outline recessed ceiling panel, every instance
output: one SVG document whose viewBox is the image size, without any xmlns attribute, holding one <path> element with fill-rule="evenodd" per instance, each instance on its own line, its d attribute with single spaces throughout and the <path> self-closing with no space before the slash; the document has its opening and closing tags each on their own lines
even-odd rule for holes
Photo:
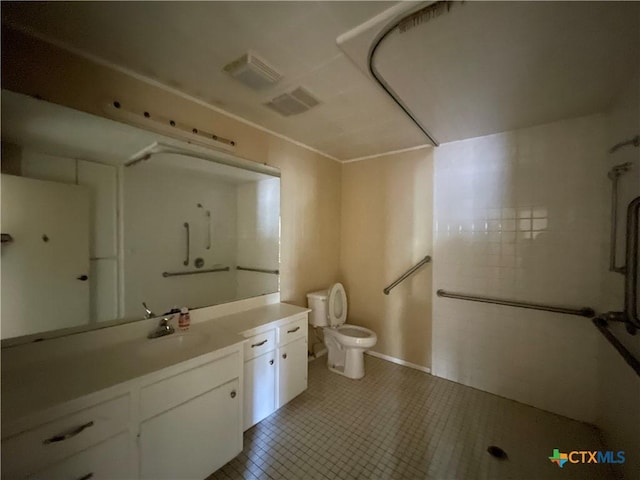
<svg viewBox="0 0 640 480">
<path fill-rule="evenodd" d="M 437 10 L 414 16 L 414 20 L 393 31 L 379 44 L 372 61 L 377 72 L 437 142 L 442 143 L 516 129 L 606 110 L 622 87 L 629 82 L 639 65 L 640 53 L 640 4 L 633 2 L 443 2 Z"/>
</svg>

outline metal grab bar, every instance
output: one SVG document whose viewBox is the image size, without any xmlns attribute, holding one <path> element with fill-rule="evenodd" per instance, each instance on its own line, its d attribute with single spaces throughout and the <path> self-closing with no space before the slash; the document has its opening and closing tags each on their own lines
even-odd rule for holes
<svg viewBox="0 0 640 480">
<path fill-rule="evenodd" d="M 237 266 L 236 269 L 238 270 L 255 272 L 272 274 L 279 275 L 279 270 L 275 269 L 275 270 L 266 269 L 254 268 L 245 267 Z"/>
<path fill-rule="evenodd" d="M 185 222 L 183 225 L 186 230 L 186 257 L 183 263 L 185 266 L 189 265 L 190 259 L 190 227 L 188 222 Z"/>
<path fill-rule="evenodd" d="M 162 276 L 166 278 L 167 277 L 179 276 L 199 274 L 206 273 L 229 271 L 230 269 L 228 266 L 223 268 L 207 269 L 201 270 L 197 270 L 177 272 L 162 272 Z"/>
<path fill-rule="evenodd" d="M 626 239 L 625 266 L 623 272 L 625 276 L 624 303 L 624 311 L 610 311 L 603 315 L 607 320 L 622 321 L 626 323 L 627 330 L 630 334 L 634 335 L 640 326 L 640 319 L 638 313 L 638 302 L 637 298 L 638 280 L 638 264 L 639 234 L 638 230 L 640 221 L 640 195 L 629 203 L 627 210 L 627 219 L 625 241 Z"/>
<path fill-rule="evenodd" d="M 436 292 L 439 297 L 442 297 L 458 299 L 509 306 L 530 309 L 587 317 L 591 318 L 595 316 L 595 312 L 592 308 L 586 307 L 577 309 L 529 302 L 525 302 L 508 300 L 491 297 L 478 296 L 449 292 L 441 289 Z"/>
<path fill-rule="evenodd" d="M 387 287 L 383 289 L 384 295 L 389 295 L 390 291 L 420 268 L 422 266 L 431 261 L 431 257 L 427 255 L 419 262 Z"/>
<path fill-rule="evenodd" d="M 626 270 L 625 266 L 619 267 L 616 266 L 617 235 L 618 215 L 618 184 L 619 178 L 630 170 L 633 165 L 629 162 L 612 167 L 608 174 L 609 179 L 612 181 L 611 200 L 611 213 L 610 236 L 609 269 L 609 271 L 624 274 Z"/>
<path fill-rule="evenodd" d="M 596 327 L 609 342 L 620 354 L 628 365 L 630 365 L 638 376 L 640 376 L 640 362 L 634 356 L 615 336 L 608 328 L 608 321 L 598 317 L 592 320 Z"/>
<path fill-rule="evenodd" d="M 627 211 L 625 271 L 625 311 L 626 321 L 631 323 L 636 328 L 640 328 L 640 318 L 638 317 L 637 302 L 638 278 L 638 253 L 639 243 L 638 232 L 640 217 L 640 195 L 629 203 Z"/>
<path fill-rule="evenodd" d="M 628 145 L 632 145 L 636 147 L 640 147 L 640 135 L 636 135 L 636 136 L 628 140 L 620 142 L 614 145 L 614 146 L 610 148 L 609 153 L 613 153 L 619 149 L 623 147 Z"/>
</svg>

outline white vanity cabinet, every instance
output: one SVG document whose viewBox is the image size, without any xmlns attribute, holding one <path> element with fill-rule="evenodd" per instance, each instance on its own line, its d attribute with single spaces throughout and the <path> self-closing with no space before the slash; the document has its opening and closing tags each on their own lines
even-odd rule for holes
<svg viewBox="0 0 640 480">
<path fill-rule="evenodd" d="M 248 338 L 245 342 L 244 387 L 244 430 L 248 429 L 274 412 L 304 391 L 307 387 L 307 314 L 305 313 L 290 319 L 264 326 L 267 330 Z"/>
<path fill-rule="evenodd" d="M 76 399 L 34 416 L 21 419 L 20 425 L 9 425 L 9 432 L 3 431 L 2 446 L 2 479 L 68 479 L 72 480 L 161 479 L 202 480 L 242 452 L 242 402 L 243 344 L 237 344 L 165 368 L 100 392 Z"/>
<path fill-rule="evenodd" d="M 47 361 L 34 360 L 3 371 L 1 462 L 2 479 L 63 480 L 173 479 L 203 480 L 243 451 L 243 431 L 265 418 L 305 390 L 307 386 L 307 309 L 278 302 L 203 321 L 183 338 L 178 334 L 157 340 L 137 339 L 96 350 L 81 351 Z"/>
</svg>

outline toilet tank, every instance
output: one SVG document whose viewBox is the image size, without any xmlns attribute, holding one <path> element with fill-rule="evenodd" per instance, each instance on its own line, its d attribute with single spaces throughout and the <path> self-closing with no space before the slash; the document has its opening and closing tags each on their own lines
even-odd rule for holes
<svg viewBox="0 0 640 480">
<path fill-rule="evenodd" d="M 322 327 L 327 326 L 327 304 L 328 290 L 321 290 L 313 292 L 307 294 L 308 306 L 311 310 L 309 317 L 309 323 L 314 327 Z"/>
</svg>

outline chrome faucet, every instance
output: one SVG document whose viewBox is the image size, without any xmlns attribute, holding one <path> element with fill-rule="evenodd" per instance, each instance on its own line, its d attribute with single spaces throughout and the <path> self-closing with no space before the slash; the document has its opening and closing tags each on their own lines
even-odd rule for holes
<svg viewBox="0 0 640 480">
<path fill-rule="evenodd" d="M 154 317 L 156 316 L 147 306 L 146 302 L 142 302 L 145 312 L 145 319 L 149 319 Z"/>
<path fill-rule="evenodd" d="M 163 317 L 154 331 L 150 332 L 148 336 L 149 339 L 157 338 L 172 334 L 175 332 L 175 328 L 169 323 L 174 317 L 174 315 L 170 315 L 172 316 Z"/>
</svg>

